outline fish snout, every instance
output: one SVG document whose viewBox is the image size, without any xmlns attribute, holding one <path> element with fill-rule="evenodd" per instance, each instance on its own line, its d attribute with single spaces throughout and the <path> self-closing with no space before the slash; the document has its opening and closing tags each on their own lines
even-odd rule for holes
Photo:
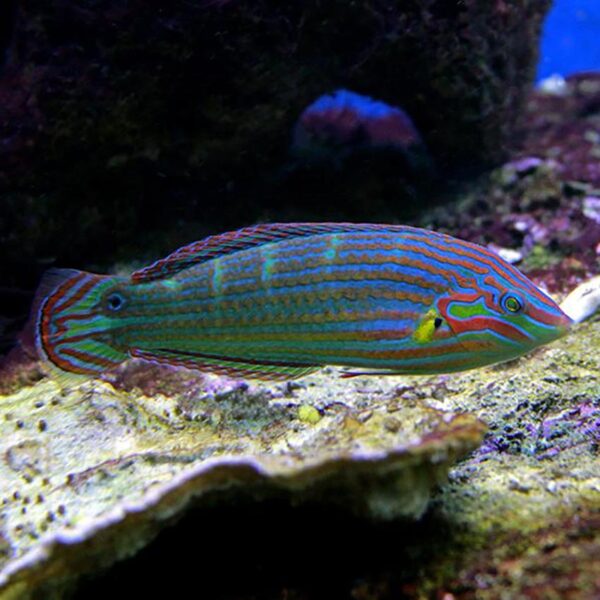
<svg viewBox="0 0 600 600">
<path fill-rule="evenodd" d="M 558 335 L 555 337 L 562 337 L 568 333 L 575 322 L 574 320 L 561 310 L 559 315 L 557 315 L 556 320 L 554 324 L 556 331 Z"/>
</svg>

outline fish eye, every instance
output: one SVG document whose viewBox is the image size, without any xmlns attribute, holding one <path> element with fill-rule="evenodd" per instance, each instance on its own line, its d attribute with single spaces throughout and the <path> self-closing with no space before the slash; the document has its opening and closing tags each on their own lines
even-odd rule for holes
<svg viewBox="0 0 600 600">
<path fill-rule="evenodd" d="M 523 307 L 523 301 L 517 297 L 511 294 L 507 294 L 502 298 L 501 303 L 502 308 L 506 311 L 512 313 L 517 313 L 522 311 Z"/>
<path fill-rule="evenodd" d="M 123 294 L 119 292 L 113 292 L 107 296 L 106 301 L 106 305 L 107 309 L 113 312 L 116 312 L 122 309 L 125 304 L 125 298 Z"/>
</svg>

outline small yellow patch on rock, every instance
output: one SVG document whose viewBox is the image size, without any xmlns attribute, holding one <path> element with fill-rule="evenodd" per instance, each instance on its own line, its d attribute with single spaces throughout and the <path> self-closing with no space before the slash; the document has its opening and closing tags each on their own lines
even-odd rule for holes
<svg viewBox="0 0 600 600">
<path fill-rule="evenodd" d="M 314 425 L 320 421 L 321 415 L 317 409 L 313 406 L 308 404 L 301 404 L 298 409 L 298 416 L 299 420 L 305 423 Z"/>
</svg>

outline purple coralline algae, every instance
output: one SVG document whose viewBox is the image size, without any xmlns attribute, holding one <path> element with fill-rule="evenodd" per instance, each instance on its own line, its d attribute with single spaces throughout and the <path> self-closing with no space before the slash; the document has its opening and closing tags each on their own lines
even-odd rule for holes
<svg viewBox="0 0 600 600">
<path fill-rule="evenodd" d="M 535 433 L 535 447 L 537 458 L 549 458 L 564 450 L 585 445 L 596 452 L 600 441 L 600 408 L 595 401 L 584 401 L 555 415 L 550 416 L 542 421 L 541 425 Z"/>
<path fill-rule="evenodd" d="M 596 135 L 600 121 L 600 78 L 593 74 L 582 74 L 568 78 L 560 95 L 537 89 L 531 92 L 520 147 L 508 161 L 480 180 L 454 208 L 441 207 L 429 212 L 418 225 L 449 232 L 458 237 L 487 246 L 511 262 L 518 262 L 520 269 L 538 285 L 550 292 L 565 294 L 581 283 L 597 275 L 600 264 L 600 174 L 599 166 L 600 138 Z"/>
<path fill-rule="evenodd" d="M 588 448 L 592 451 L 596 451 L 600 442 L 600 408 L 597 401 L 591 400 L 586 400 L 572 407 L 546 417 L 538 423 L 526 422 L 521 424 L 505 425 L 501 432 L 489 436 L 479 450 L 479 459 L 484 460 L 495 453 L 526 454 L 541 459 L 551 458 L 564 451 L 576 448 Z"/>
<path fill-rule="evenodd" d="M 422 152 L 424 148 L 422 139 L 408 115 L 401 109 L 366 96 L 342 89 L 328 95 L 322 95 L 303 111 L 295 128 L 292 149 L 298 155 L 318 158 L 333 153 L 339 157 L 357 150 L 382 149 L 395 149 L 405 153 Z"/>
<path fill-rule="evenodd" d="M 521 146 L 521 154 L 525 156 L 531 155 L 555 160 L 562 179 L 585 182 L 595 186 L 600 185 L 600 163 L 599 159 L 600 145 L 600 73 L 580 73 L 567 77 L 559 93 L 550 93 L 543 88 L 539 89 L 532 93 L 527 103 L 526 112 L 527 127 Z"/>
</svg>

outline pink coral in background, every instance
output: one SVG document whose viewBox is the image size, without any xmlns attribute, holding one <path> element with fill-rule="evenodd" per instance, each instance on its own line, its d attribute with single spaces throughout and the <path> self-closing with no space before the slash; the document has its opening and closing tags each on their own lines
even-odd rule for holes
<svg viewBox="0 0 600 600">
<path fill-rule="evenodd" d="M 295 154 L 315 158 L 330 156 L 334 158 L 342 158 L 355 150 L 384 149 L 397 150 L 407 155 L 417 155 L 426 156 L 423 140 L 408 115 L 401 109 L 362 95 L 344 89 L 321 96 L 303 111 L 295 128 L 292 149 Z"/>
</svg>

